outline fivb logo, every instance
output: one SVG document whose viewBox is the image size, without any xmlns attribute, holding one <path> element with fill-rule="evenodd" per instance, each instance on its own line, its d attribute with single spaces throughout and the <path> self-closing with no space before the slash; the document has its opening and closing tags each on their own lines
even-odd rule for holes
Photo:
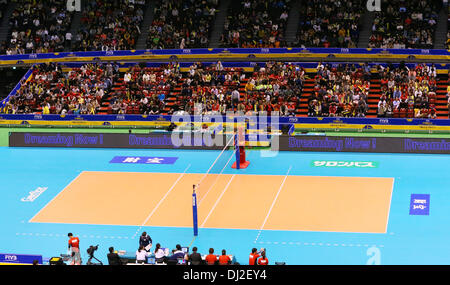
<svg viewBox="0 0 450 285">
<path fill-rule="evenodd" d="M 368 0 L 367 3 L 367 10 L 370 12 L 381 11 L 381 0 Z"/>
<path fill-rule="evenodd" d="M 72 12 L 77 11 L 75 12 L 80 12 L 81 10 L 81 0 L 67 0 L 67 11 Z"/>
</svg>

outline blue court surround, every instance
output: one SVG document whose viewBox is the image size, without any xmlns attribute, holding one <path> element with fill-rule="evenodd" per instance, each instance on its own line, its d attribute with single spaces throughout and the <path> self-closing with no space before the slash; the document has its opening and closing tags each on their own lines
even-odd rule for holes
<svg viewBox="0 0 450 285">
<path fill-rule="evenodd" d="M 193 241 L 193 228 L 163 228 L 128 226 L 47 224 L 27 222 L 34 216 L 83 171 L 159 172 L 182 173 L 190 163 L 189 173 L 205 173 L 220 152 L 216 151 L 170 150 L 76 149 L 34 148 L 0 148 L 1 163 L 0 168 L 1 183 L 0 188 L 0 253 L 39 254 L 49 258 L 67 252 L 67 233 L 71 232 L 80 237 L 83 263 L 87 261 L 86 249 L 91 245 L 101 245 L 95 256 L 107 264 L 106 255 L 109 246 L 133 252 L 137 249 L 139 235 L 145 230 L 151 235 L 154 244 L 159 243 L 164 247 L 175 248 L 175 244 L 198 246 L 200 253 L 206 253 L 211 246 L 219 253 L 222 248 L 235 255 L 240 264 L 248 264 L 248 255 L 253 247 L 266 248 L 270 264 L 280 260 L 291 265 L 362 265 L 369 264 L 398 265 L 450 264 L 450 245 L 448 241 L 450 236 L 450 176 L 446 168 L 450 163 L 450 155 L 389 154 L 324 153 L 310 152 L 281 152 L 273 157 L 263 157 L 261 151 L 248 151 L 249 168 L 239 171 L 227 168 L 225 173 L 284 175 L 291 166 L 290 175 L 315 176 L 378 177 L 395 177 L 387 234 L 373 234 L 313 232 L 211 229 L 200 229 L 199 236 Z M 174 165 L 118 164 L 108 163 L 116 156 L 179 157 Z M 310 163 L 317 160 L 330 161 L 378 161 L 378 168 L 313 168 Z M 409 214 L 411 194 L 430 194 L 430 214 L 426 216 L 414 216 Z M 39 187 L 49 187 L 34 202 L 24 202 L 20 200 Z M 308 201 L 298 201 L 299 207 Z"/>
</svg>

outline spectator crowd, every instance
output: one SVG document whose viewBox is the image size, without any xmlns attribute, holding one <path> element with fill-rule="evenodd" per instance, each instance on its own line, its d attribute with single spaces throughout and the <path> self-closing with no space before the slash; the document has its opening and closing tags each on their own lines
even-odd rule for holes
<svg viewBox="0 0 450 285">
<path fill-rule="evenodd" d="M 62 52 L 68 43 L 66 41 L 66 33 L 70 30 L 73 13 L 66 10 L 67 5 L 65 0 L 50 0 L 46 1 L 40 0 L 24 0 L 19 3 L 9 19 L 10 31 L 7 42 L 2 46 L 2 53 L 9 55 L 37 53 Z"/>
<path fill-rule="evenodd" d="M 269 48 L 286 47 L 285 34 L 291 2 L 291 0 L 243 0 L 241 1 L 233 1 L 229 10 L 228 17 L 225 22 L 224 31 L 221 37 L 221 44 L 223 47 L 238 48 Z"/>
<path fill-rule="evenodd" d="M 306 108 L 309 117 L 366 117 L 369 110 L 369 95 L 372 91 L 380 94 L 377 112 L 378 117 L 389 117 L 398 116 L 406 112 L 404 116 L 436 118 L 437 69 L 434 65 L 418 64 L 414 69 L 403 64 L 396 67 L 391 65 L 371 67 L 366 63 L 362 65 L 348 64 L 318 64 L 315 75 L 309 75 L 303 67 L 287 62 L 277 62 L 255 63 L 253 71 L 246 71 L 241 68 L 226 67 L 220 62 L 205 64 L 197 62 L 182 70 L 179 63 L 162 64 L 158 67 L 147 67 L 137 64 L 122 69 L 115 62 L 87 63 L 64 72 L 62 66 L 55 63 L 35 65 L 32 75 L 10 99 L 1 112 L 11 114 L 123 114 L 166 115 L 181 114 L 224 115 L 228 112 L 239 112 L 249 115 L 277 112 L 282 116 L 294 116 L 299 108 Z M 304 84 L 307 79 L 312 79 L 313 85 L 306 93 Z M 378 79 L 381 83 L 375 87 L 371 86 L 371 79 Z M 450 87 L 446 90 L 450 98 Z"/>
<path fill-rule="evenodd" d="M 103 0 L 90 0 L 83 9 L 81 21 L 81 27 L 75 36 L 74 45 L 74 51 L 100 51 L 130 50 L 136 48 L 136 42 L 141 32 L 141 25 L 144 18 L 144 13 L 148 1 L 144 0 L 105 1 Z"/>
<path fill-rule="evenodd" d="M 317 67 L 317 73 L 314 78 L 314 84 L 313 91 L 308 101 L 308 117 L 365 117 L 369 109 L 368 102 L 370 87 L 370 80 L 371 76 L 369 67 L 366 63 L 362 68 L 358 68 L 353 64 L 340 64 L 336 67 L 326 64 L 319 63 Z"/>
<path fill-rule="evenodd" d="M 204 48 L 208 47 L 210 37 L 214 21 L 219 4 L 219 0 L 204 0 L 200 1 L 190 0 L 157 0 L 154 9 L 154 18 L 150 28 L 147 40 L 147 48 L 152 49 L 176 49 L 199 48 Z"/>
<path fill-rule="evenodd" d="M 366 1 L 360 0 L 343 1 L 327 0 L 309 0 L 302 2 L 302 7 L 300 11 L 300 23 L 295 46 L 308 47 L 328 47 L 355 48 L 359 40 L 360 28 L 361 24 L 360 22 L 366 8 Z"/>
<path fill-rule="evenodd" d="M 413 68 L 409 68 L 404 65 L 394 68 L 395 67 L 380 68 L 379 72 L 381 80 L 381 95 L 378 104 L 377 113 L 378 117 L 395 117 L 428 118 L 435 119 L 437 116 L 436 110 L 437 70 L 434 64 L 430 65 L 422 64 L 418 64 Z"/>
<path fill-rule="evenodd" d="M 13 1 L 15 8 L 8 20 L 9 28 L 7 38 L 0 45 L 0 53 L 9 55 L 71 51 L 105 51 L 132 50 L 136 48 L 138 39 L 144 34 L 143 43 L 149 49 L 185 49 L 210 47 L 210 41 L 220 5 L 220 0 L 139 0 L 87 0 L 83 2 L 80 22 L 74 21 L 75 12 L 68 12 L 66 0 L 18 0 Z M 361 27 L 366 10 L 367 0 L 306 0 L 300 2 L 299 20 L 296 37 L 288 42 L 286 36 L 288 21 L 292 13 L 293 0 L 237 0 L 231 2 L 226 12 L 227 16 L 219 39 L 219 46 L 227 48 L 327 47 L 356 48 L 360 39 Z M 428 49 L 433 47 L 439 12 L 443 6 L 442 0 L 398 0 L 394 1 L 382 1 L 382 11 L 375 13 L 368 44 L 368 48 L 391 48 L 402 49 L 413 48 Z M 149 27 L 143 25 L 149 5 L 153 5 L 152 22 Z M 0 21 L 5 16 L 10 0 L 0 0 Z M 447 34 L 446 48 L 450 46 L 450 38 Z"/>
<path fill-rule="evenodd" d="M 31 78 L 27 82 L 23 82 L 22 86 L 16 94 L 12 96 L 4 108 L 2 113 L 21 114 L 26 114 L 38 112 L 44 114 L 96 114 L 104 97 L 110 90 L 118 75 L 118 66 L 110 63 L 98 64 L 89 63 L 84 65 L 79 68 L 75 68 L 68 72 L 63 72 L 62 67 L 58 64 L 51 63 L 34 66 Z"/>
<path fill-rule="evenodd" d="M 372 28 L 372 34 L 369 40 L 369 48 L 393 48 L 397 49 L 414 48 L 428 49 L 433 48 L 434 39 L 439 11 L 442 6 L 442 1 L 434 0 L 430 1 L 424 0 L 409 0 L 407 1 L 389 1 L 382 4 L 382 12 L 376 12 L 376 14 Z"/>
</svg>

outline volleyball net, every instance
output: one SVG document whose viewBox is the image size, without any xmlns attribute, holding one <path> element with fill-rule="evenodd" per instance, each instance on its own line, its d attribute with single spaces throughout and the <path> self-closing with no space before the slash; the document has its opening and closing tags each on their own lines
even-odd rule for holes
<svg viewBox="0 0 450 285">
<path fill-rule="evenodd" d="M 245 128 L 238 128 L 233 134 L 227 135 L 227 141 L 225 146 L 205 174 L 201 178 L 199 182 L 194 186 L 193 193 L 193 213 L 194 235 L 198 237 L 198 218 L 197 213 L 199 208 L 204 200 L 216 185 L 220 177 L 225 171 L 228 168 L 240 169 L 243 166 L 248 165 L 248 163 L 245 159 Z"/>
</svg>

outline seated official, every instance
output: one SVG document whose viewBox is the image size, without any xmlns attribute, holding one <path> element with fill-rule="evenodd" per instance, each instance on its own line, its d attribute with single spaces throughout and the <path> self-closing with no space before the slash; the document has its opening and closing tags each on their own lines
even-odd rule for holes
<svg viewBox="0 0 450 285">
<path fill-rule="evenodd" d="M 140 246 L 138 250 L 136 252 L 136 263 L 143 264 L 145 264 L 147 262 L 147 258 L 149 255 L 149 253 L 145 250 L 144 246 Z"/>
<path fill-rule="evenodd" d="M 197 247 L 193 247 L 192 251 L 194 251 L 188 257 L 188 261 L 190 265 L 199 265 L 203 264 L 203 260 L 201 254 L 197 252 Z"/>
<path fill-rule="evenodd" d="M 219 261 L 219 265 L 230 265 L 231 263 L 231 258 L 226 254 L 226 250 L 222 250 L 222 254 L 223 255 L 219 256 L 218 263 Z"/>
<path fill-rule="evenodd" d="M 209 253 L 206 257 L 205 260 L 207 265 L 215 265 L 217 262 L 217 257 L 214 253 L 214 249 L 212 248 L 210 248 Z"/>
<path fill-rule="evenodd" d="M 182 250 L 181 245 L 177 244 L 176 247 L 176 249 L 172 251 L 173 253 L 168 259 L 169 262 L 172 263 L 176 262 L 180 259 L 184 259 L 185 258 L 185 254 Z"/>
<path fill-rule="evenodd" d="M 156 263 L 165 263 L 167 260 L 167 258 L 164 251 L 159 243 L 157 243 L 155 249 L 154 253 L 155 255 L 155 259 Z"/>
<path fill-rule="evenodd" d="M 114 252 L 114 247 L 110 247 L 109 249 L 109 253 L 107 255 L 109 265 L 122 265 L 122 262 L 118 254 Z"/>
</svg>

